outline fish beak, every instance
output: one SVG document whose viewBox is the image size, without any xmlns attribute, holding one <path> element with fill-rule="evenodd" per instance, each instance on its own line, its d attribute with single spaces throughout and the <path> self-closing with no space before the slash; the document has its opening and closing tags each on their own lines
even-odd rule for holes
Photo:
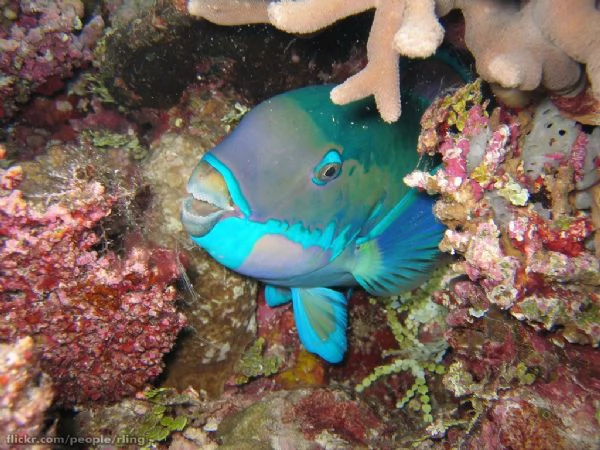
<svg viewBox="0 0 600 450">
<path fill-rule="evenodd" d="M 187 191 L 190 195 L 183 201 L 182 206 L 181 220 L 187 232 L 194 237 L 201 237 L 208 233 L 225 213 L 235 209 L 225 180 L 221 174 L 211 165 L 202 159 L 194 170 L 187 184 Z"/>
</svg>

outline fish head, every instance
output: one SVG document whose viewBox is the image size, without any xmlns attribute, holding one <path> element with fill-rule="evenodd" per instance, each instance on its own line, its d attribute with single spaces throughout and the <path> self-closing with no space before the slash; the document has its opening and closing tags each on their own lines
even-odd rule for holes
<svg viewBox="0 0 600 450">
<path fill-rule="evenodd" d="M 385 160 L 388 153 L 365 143 L 364 132 L 371 125 L 358 117 L 348 118 L 348 108 L 334 105 L 329 101 L 330 85 L 297 90 L 277 96 L 260 104 L 245 116 L 235 130 L 213 149 L 204 155 L 192 173 L 187 186 L 189 197 L 183 201 L 182 222 L 194 241 L 227 267 L 247 275 L 277 283 L 307 274 L 323 267 L 337 257 L 360 231 L 389 194 L 390 161 Z M 373 121 L 380 123 L 377 112 L 372 110 Z"/>
</svg>

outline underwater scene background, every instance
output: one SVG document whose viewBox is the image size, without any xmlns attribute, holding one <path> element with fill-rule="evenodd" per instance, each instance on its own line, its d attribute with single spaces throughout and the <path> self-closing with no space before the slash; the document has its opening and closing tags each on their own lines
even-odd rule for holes
<svg viewBox="0 0 600 450">
<path fill-rule="evenodd" d="M 600 9 L 597 1 L 403 0 L 189 0 L 0 0 L 0 448 L 35 448 L 428 449 L 596 449 L 600 447 Z M 432 270 L 417 288 L 391 294 L 375 283 L 395 283 L 393 267 L 399 260 L 383 250 L 391 247 L 408 252 L 419 243 L 388 235 L 379 255 L 361 269 L 382 265 L 382 273 L 337 291 L 344 304 L 342 362 L 332 364 L 300 336 L 296 303 L 276 307 L 264 283 L 229 270 L 192 241 L 179 219 L 189 177 L 200 159 L 235 134 L 241 120 L 261 102 L 304 86 L 334 84 L 323 110 L 364 101 L 378 127 L 399 127 L 409 119 L 411 101 L 423 117 L 413 117 L 414 145 L 401 150 L 411 164 L 405 175 L 385 180 L 385 193 L 413 188 L 428 199 L 440 230 L 439 253 L 429 255 Z M 286 181 L 266 175 L 251 181 L 274 197 Z M 376 132 L 365 145 L 373 162 L 384 150 L 382 133 Z M 273 125 L 258 124 L 246 139 L 254 145 L 275 132 Z M 433 76 L 431 60 L 452 66 L 460 84 L 450 83 L 450 73 Z M 361 205 L 332 202 L 318 212 L 338 214 Z M 280 114 L 277 130 L 296 127 L 296 116 Z M 373 163 L 382 174 L 397 173 L 378 160 Z M 280 173 L 302 166 L 298 155 Z M 360 188 L 365 195 L 376 191 L 375 184 Z M 295 210 L 301 218 L 310 208 Z"/>
</svg>

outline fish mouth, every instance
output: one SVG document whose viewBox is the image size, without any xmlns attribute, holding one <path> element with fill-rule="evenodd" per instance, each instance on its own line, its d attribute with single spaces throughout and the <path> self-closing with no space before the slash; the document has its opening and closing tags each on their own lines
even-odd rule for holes
<svg viewBox="0 0 600 450">
<path fill-rule="evenodd" d="M 181 220 L 186 232 L 195 237 L 202 237 L 212 230 L 219 221 L 223 215 L 236 209 L 224 176 L 212 165 L 203 158 L 195 168 L 187 184 L 188 197 L 182 201 Z"/>
</svg>

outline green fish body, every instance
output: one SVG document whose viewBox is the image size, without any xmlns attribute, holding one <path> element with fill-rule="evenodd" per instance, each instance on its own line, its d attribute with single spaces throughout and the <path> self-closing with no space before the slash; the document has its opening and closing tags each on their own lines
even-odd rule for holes
<svg viewBox="0 0 600 450">
<path fill-rule="evenodd" d="M 402 179 L 415 169 L 432 170 L 435 164 L 431 159 L 419 156 L 416 151 L 423 103 L 405 101 L 400 122 L 390 124 L 382 122 L 372 101 L 364 100 L 340 107 L 329 100 L 330 85 L 303 88 L 280 95 L 263 102 L 246 115 L 234 131 L 200 160 L 188 183 L 189 197 L 183 202 L 182 221 L 192 239 L 218 261 L 233 270 L 266 283 L 265 295 L 268 305 L 275 306 L 291 301 L 301 342 L 309 350 L 332 362 L 342 361 L 346 349 L 347 297 L 335 288 L 359 286 L 376 296 L 392 295 L 413 288 L 427 278 L 438 257 L 438 245 L 445 229 L 432 213 L 433 198 L 406 186 Z"/>
</svg>

